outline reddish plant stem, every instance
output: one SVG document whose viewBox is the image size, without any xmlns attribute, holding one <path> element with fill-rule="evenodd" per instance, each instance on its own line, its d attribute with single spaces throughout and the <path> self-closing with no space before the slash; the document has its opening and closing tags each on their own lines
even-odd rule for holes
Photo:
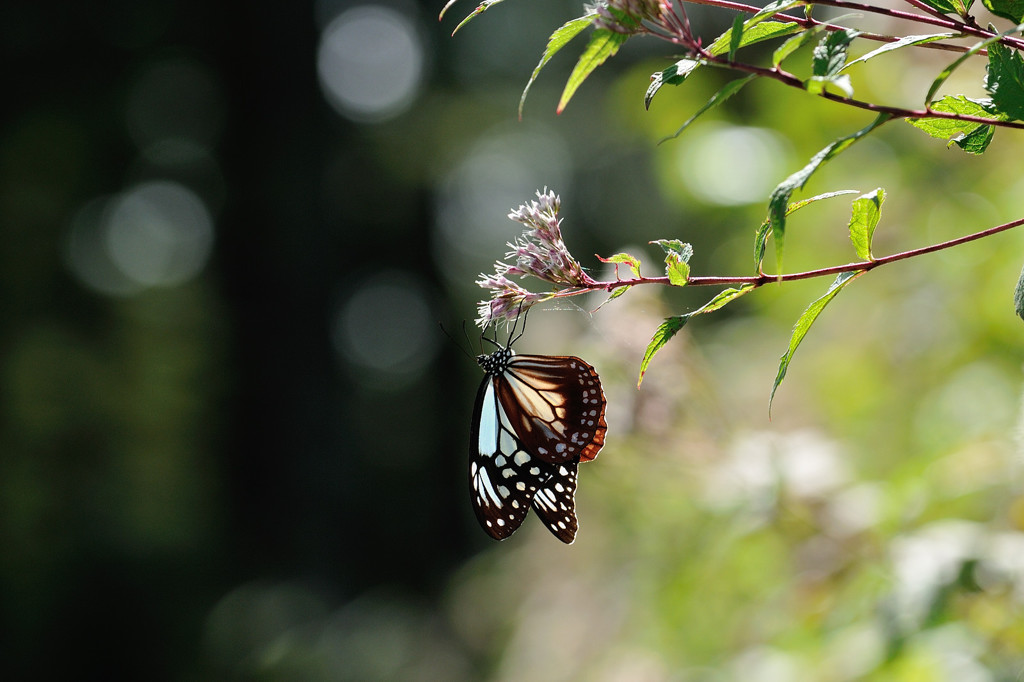
<svg viewBox="0 0 1024 682">
<path fill-rule="evenodd" d="M 825 91 L 818 96 L 835 102 L 878 113 L 888 113 L 895 119 L 931 118 L 957 120 L 1014 129 L 1024 129 L 1024 121 L 1009 121 L 962 114 L 924 109 L 915 110 L 876 104 Z M 767 68 L 740 62 L 730 61 L 726 58 L 714 56 L 706 52 L 702 52 L 701 58 L 712 63 L 746 73 L 750 73 L 775 80 L 785 85 L 803 90 L 805 85 L 798 77 L 778 68 Z"/>
<path fill-rule="evenodd" d="M 931 25 L 985 39 L 996 35 L 975 25 L 948 18 L 940 13 L 933 15 L 923 15 L 844 0 L 816 0 L 813 4 L 849 9 L 901 19 L 908 21 Z M 754 14 L 763 8 L 729 0 L 683 0 L 695 4 L 714 6 Z M 781 21 L 793 22 L 805 27 L 809 27 L 821 23 L 811 19 L 778 13 L 772 17 Z M 1007 35 L 999 41 L 1020 49 L 1024 48 L 1024 41 Z M 829 24 L 827 30 L 838 30 L 843 27 L 835 27 Z M 877 39 L 873 34 L 865 34 L 861 37 Z M 932 43 L 920 46 L 936 48 L 937 44 Z"/>
<path fill-rule="evenodd" d="M 793 281 L 835 275 L 845 272 L 866 272 L 880 266 L 918 256 L 943 250 L 986 237 L 1024 225 L 1024 217 L 974 233 L 927 246 L 881 257 L 868 261 L 861 261 L 795 273 L 776 275 L 763 273 L 755 276 L 719 276 L 689 277 L 686 286 L 750 285 L 757 287 L 767 284 Z M 620 287 L 644 284 L 656 284 L 674 286 L 670 284 L 667 276 L 659 277 L 643 277 L 610 281 L 595 281 L 588 287 L 558 292 L 557 297 L 578 295 L 587 291 L 605 290 L 609 292 Z"/>
<path fill-rule="evenodd" d="M 948 19 L 948 17 L 939 11 L 929 6 L 920 0 L 903 0 L 908 4 L 926 13 L 943 20 Z"/>
</svg>

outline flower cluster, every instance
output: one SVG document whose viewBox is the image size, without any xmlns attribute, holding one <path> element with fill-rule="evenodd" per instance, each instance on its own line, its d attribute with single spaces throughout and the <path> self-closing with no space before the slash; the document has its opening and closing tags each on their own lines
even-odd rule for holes
<svg viewBox="0 0 1024 682">
<path fill-rule="evenodd" d="M 597 16 L 594 22 L 596 28 L 609 30 L 617 33 L 632 34 L 644 31 L 644 21 L 648 22 L 661 29 L 672 32 L 677 26 L 673 0 L 608 0 L 597 5 L 594 10 Z"/>
<path fill-rule="evenodd" d="M 513 320 L 522 310 L 554 296 L 554 292 L 534 293 L 509 280 L 507 276 L 532 276 L 546 282 L 566 287 L 587 287 L 595 282 L 583 270 L 581 265 L 568 251 L 562 238 L 558 214 L 560 207 L 560 197 L 546 189 L 537 193 L 537 200 L 524 204 L 509 214 L 509 218 L 524 225 L 526 229 L 516 241 L 507 244 L 511 250 L 506 255 L 506 262 L 497 261 L 494 275 L 483 274 L 476 284 L 492 291 L 490 300 L 480 302 L 478 325 L 485 327 L 492 322 Z"/>
<path fill-rule="evenodd" d="M 510 324 L 517 318 L 521 311 L 527 309 L 533 305 L 551 297 L 552 293 L 533 293 L 508 279 L 500 272 L 500 268 L 496 267 L 496 275 L 482 275 L 477 284 L 483 288 L 492 290 L 491 298 L 478 302 L 478 318 L 475 323 L 483 329 L 492 323 L 504 320 Z M 498 266 L 504 265 L 498 262 Z"/>
</svg>

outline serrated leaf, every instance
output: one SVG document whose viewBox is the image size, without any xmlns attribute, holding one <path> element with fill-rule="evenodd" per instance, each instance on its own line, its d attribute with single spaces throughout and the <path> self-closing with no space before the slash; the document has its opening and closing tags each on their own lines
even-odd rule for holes
<svg viewBox="0 0 1024 682">
<path fill-rule="evenodd" d="M 659 144 L 671 139 L 676 138 L 699 117 L 708 111 L 720 105 L 738 92 L 748 83 L 756 77 L 753 73 L 744 77 L 728 82 L 719 90 L 696 112 L 680 126 L 675 133 L 660 140 Z"/>
<path fill-rule="evenodd" d="M 992 98 L 992 102 L 998 112 L 1014 120 L 1024 120 L 1024 60 L 1018 52 L 998 43 L 993 43 L 988 51 L 988 63 L 985 87 Z"/>
<path fill-rule="evenodd" d="M 1024 319 L 1024 270 L 1023 268 L 1015 289 L 1014 296 L 1014 302 L 1015 310 L 1018 316 Z"/>
<path fill-rule="evenodd" d="M 559 28 L 550 36 L 541 60 L 535 68 L 521 96 L 519 107 L 519 117 L 522 118 L 523 109 L 529 90 L 542 69 L 557 52 L 592 23 L 594 14 L 590 13 L 570 21 Z"/>
<path fill-rule="evenodd" d="M 878 188 L 872 192 L 863 195 L 852 202 L 852 216 L 849 224 L 850 238 L 857 254 L 863 260 L 874 260 L 871 251 L 874 230 L 880 218 L 880 209 L 886 195 L 882 188 Z"/>
<path fill-rule="evenodd" d="M 596 256 L 600 262 L 616 264 L 628 264 L 632 273 L 635 278 L 641 278 L 640 268 L 641 264 L 637 258 L 627 253 L 617 253 L 607 258 Z M 617 274 L 617 266 L 616 268 L 616 276 Z"/>
<path fill-rule="evenodd" d="M 795 33 L 804 30 L 799 24 L 777 21 L 760 21 L 754 25 L 749 19 L 744 26 L 738 48 Z M 651 81 L 644 98 L 645 108 L 649 108 L 654 95 L 665 85 L 680 85 L 702 63 L 698 60 L 685 57 L 663 71 L 652 74 Z M 716 56 L 724 53 L 730 48 L 733 34 L 730 28 L 707 48 L 708 53 Z"/>
<path fill-rule="evenodd" d="M 973 99 L 962 95 L 947 95 L 940 100 L 933 102 L 929 106 L 929 110 L 939 112 L 997 119 L 997 115 L 993 114 L 988 110 L 992 107 L 990 100 Z M 945 118 L 921 117 L 923 118 L 908 118 L 907 122 L 933 137 L 944 139 L 970 132 L 982 124 L 976 122 Z"/>
<path fill-rule="evenodd" d="M 820 151 L 800 170 L 794 173 L 777 186 L 770 196 L 768 214 L 770 224 L 769 229 L 774 236 L 777 266 L 781 277 L 785 234 L 785 221 L 789 200 L 794 191 L 803 187 L 812 175 L 825 163 L 836 156 L 865 135 L 892 118 L 891 114 L 883 113 L 877 116 L 872 123 L 860 130 L 834 141 Z"/>
<path fill-rule="evenodd" d="M 947 140 L 947 147 L 956 144 L 968 153 L 979 154 L 984 152 L 993 136 L 994 130 L 992 126 L 970 121 L 940 118 L 915 118 L 906 121 L 932 137 Z M 971 99 L 963 95 L 949 96 L 931 104 L 930 109 L 939 112 L 960 114 L 999 120 L 999 116 L 990 112 L 992 105 L 990 100 Z"/>
<path fill-rule="evenodd" d="M 982 0 L 985 7 L 991 12 L 997 16 L 1004 18 L 1019 24 L 1024 20 L 1024 0 Z"/>
<path fill-rule="evenodd" d="M 888 43 L 864 55 L 845 64 L 841 70 L 845 70 L 858 63 L 865 62 L 879 55 L 896 50 L 901 48 L 929 43 L 948 38 L 956 37 L 960 34 L 954 33 L 940 33 L 938 34 L 914 35 L 906 36 L 894 42 Z"/>
<path fill-rule="evenodd" d="M 812 60 L 812 75 L 803 85 L 809 93 L 819 95 L 824 93 L 829 84 L 841 90 L 847 97 L 852 97 L 853 93 L 852 83 L 848 75 L 838 75 L 845 64 L 848 48 L 851 41 L 859 35 L 858 31 L 848 29 L 828 33 L 814 49 Z"/>
<path fill-rule="evenodd" d="M 659 326 L 647 348 L 643 359 L 637 385 L 641 384 L 650 362 L 658 351 L 694 316 L 715 311 L 754 289 L 753 285 L 747 284 L 737 288 L 730 288 L 722 291 L 700 308 L 687 314 L 668 318 Z"/>
<path fill-rule="evenodd" d="M 805 29 L 797 23 L 777 21 L 759 21 L 751 24 L 752 20 L 747 20 L 743 25 L 739 42 L 736 46 L 737 49 L 768 40 L 796 33 Z M 732 29 L 720 35 L 706 50 L 711 54 L 717 56 L 725 53 L 731 48 L 734 34 L 733 30 Z"/>
<path fill-rule="evenodd" d="M 646 350 L 641 363 L 639 376 L 637 385 L 639 387 L 647 370 L 648 366 L 656 353 L 685 325 L 689 318 L 688 314 L 666 318 L 655 332 Z"/>
<path fill-rule="evenodd" d="M 667 84 L 674 85 L 678 85 L 685 81 L 688 76 L 700 65 L 699 61 L 688 58 L 684 58 L 662 71 L 652 74 L 651 78 L 651 82 L 645 94 L 644 101 L 645 109 L 649 109 L 653 97 L 662 86 Z"/>
<path fill-rule="evenodd" d="M 688 314 L 689 317 L 704 314 L 718 310 L 734 300 L 754 289 L 754 285 L 746 284 L 738 288 L 730 288 L 722 291 L 702 307 Z"/>
<path fill-rule="evenodd" d="M 478 6 L 458 24 L 451 34 L 453 35 L 472 19 L 490 8 L 490 7 L 503 1 L 504 0 L 480 0 Z M 447 11 L 458 0 L 449 0 L 442 9 L 439 16 L 439 20 L 442 19 Z"/>
<path fill-rule="evenodd" d="M 852 280 L 865 272 L 863 271 L 841 273 L 832 284 L 824 295 L 810 304 L 800 317 L 794 327 L 787 351 L 781 356 L 779 369 L 771 393 L 769 404 L 769 415 L 774 395 L 785 376 L 794 354 L 812 325 L 831 300 Z"/>
<path fill-rule="evenodd" d="M 671 285 L 684 286 L 688 283 L 689 267 L 688 262 L 694 252 L 692 246 L 679 240 L 671 240 L 662 239 L 649 242 L 661 246 L 665 252 L 666 274 Z"/>
<path fill-rule="evenodd" d="M 767 5 L 755 14 L 747 23 L 751 25 L 758 23 L 776 14 L 785 12 L 796 7 L 811 4 L 805 0 L 778 0 Z"/>
<path fill-rule="evenodd" d="M 804 30 L 802 26 L 789 22 L 767 22 L 760 20 L 752 24 L 753 19 L 748 19 L 743 24 L 743 31 L 736 49 L 784 36 L 789 36 Z M 730 29 L 717 38 L 708 48 L 708 52 L 716 56 L 726 53 L 732 45 L 732 33 Z"/>
<path fill-rule="evenodd" d="M 561 114 L 576 91 L 586 78 L 599 66 L 616 53 L 624 42 L 628 39 L 629 35 L 604 29 L 595 29 L 588 44 L 569 77 L 555 112 Z"/>
<path fill-rule="evenodd" d="M 994 137 L 994 127 L 990 125 L 979 126 L 979 128 L 959 139 L 954 140 L 955 144 L 968 153 L 978 155 L 984 153 Z"/>
<path fill-rule="evenodd" d="M 812 58 L 812 75 L 819 77 L 827 78 L 837 75 L 845 64 L 848 48 L 853 39 L 860 35 L 859 31 L 848 29 L 830 32 L 821 40 L 814 50 Z"/>
<path fill-rule="evenodd" d="M 925 98 L 925 102 L 931 102 L 934 98 L 935 94 L 942 85 L 958 67 L 975 54 L 995 43 L 1004 37 L 1021 32 L 1024 28 L 1024 24 L 1020 24 L 1001 33 L 992 36 L 974 45 L 940 72 L 930 87 Z"/>
</svg>

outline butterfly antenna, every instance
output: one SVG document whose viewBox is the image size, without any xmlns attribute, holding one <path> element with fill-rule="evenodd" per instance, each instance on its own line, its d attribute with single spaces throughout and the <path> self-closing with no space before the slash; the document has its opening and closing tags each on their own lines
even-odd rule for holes
<svg viewBox="0 0 1024 682">
<path fill-rule="evenodd" d="M 478 338 L 476 343 L 478 352 L 478 356 L 484 354 L 483 343 L 484 340 L 490 341 L 490 339 L 486 339 L 485 334 L 486 330 L 483 330 Z M 465 319 L 462 326 L 464 335 L 471 349 L 472 348 L 473 342 L 468 332 Z"/>
<path fill-rule="evenodd" d="M 473 355 L 454 337 L 444 328 L 443 323 L 438 322 L 439 327 L 444 334 L 466 355 L 471 359 L 475 359 Z M 463 322 L 463 329 L 465 333 L 465 322 Z M 467 340 L 468 342 L 468 335 Z"/>
</svg>

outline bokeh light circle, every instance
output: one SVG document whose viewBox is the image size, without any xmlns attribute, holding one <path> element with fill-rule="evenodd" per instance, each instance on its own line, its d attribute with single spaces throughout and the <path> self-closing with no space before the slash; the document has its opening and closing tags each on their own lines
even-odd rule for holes
<svg viewBox="0 0 1024 682">
<path fill-rule="evenodd" d="M 786 147 L 775 131 L 747 126 L 720 125 L 707 127 L 700 136 L 694 136 L 687 145 L 680 145 L 677 163 L 681 176 L 692 193 L 707 203 L 722 206 L 738 206 L 762 201 L 781 179 Z"/>
<path fill-rule="evenodd" d="M 192 278 L 205 266 L 212 248 L 213 234 L 212 219 L 205 205 L 195 193 L 178 183 L 167 181 L 153 181 L 139 184 L 122 194 L 111 207 L 106 232 L 106 245 L 112 261 L 124 275 L 133 281 L 146 286 L 166 286 L 179 284 Z"/>
<path fill-rule="evenodd" d="M 413 100 L 421 84 L 425 58 L 424 49 L 413 22 L 399 12 L 389 8 L 365 5 L 345 11 L 328 24 L 322 33 L 317 58 L 317 69 L 321 88 L 332 107 L 342 116 L 360 122 L 376 122 L 390 119 L 406 110 Z"/>
<path fill-rule="evenodd" d="M 335 349 L 346 363 L 370 378 L 388 380 L 391 384 L 399 385 L 418 376 L 430 363 L 438 352 L 440 332 L 436 328 L 425 285 L 409 274 L 398 271 L 383 271 L 355 284 L 338 309 L 332 325 L 332 339 Z"/>
</svg>

